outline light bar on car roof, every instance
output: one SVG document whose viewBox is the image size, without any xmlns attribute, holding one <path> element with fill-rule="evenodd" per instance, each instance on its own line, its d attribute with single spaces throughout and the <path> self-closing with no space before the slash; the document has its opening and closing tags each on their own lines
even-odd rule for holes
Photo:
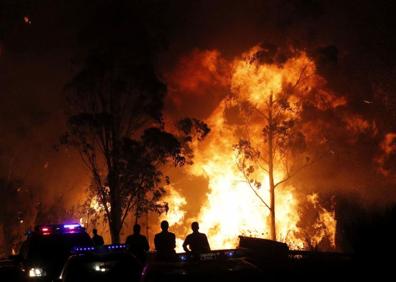
<svg viewBox="0 0 396 282">
<path fill-rule="evenodd" d="M 127 245 L 125 244 L 113 244 L 109 245 L 106 245 L 98 247 L 74 247 L 72 252 L 75 253 L 81 253 L 97 251 L 100 253 L 100 252 L 107 251 L 119 250 L 119 251 L 127 249 Z"/>
<path fill-rule="evenodd" d="M 241 253 L 237 252 L 239 251 L 235 249 L 226 249 L 228 250 L 223 250 L 211 251 L 199 254 L 183 253 L 178 254 L 178 257 L 180 261 L 185 262 L 190 260 L 191 259 L 195 260 L 197 259 L 202 261 L 217 260 L 227 258 L 236 258 L 241 256 Z"/>
<path fill-rule="evenodd" d="M 82 232 L 85 230 L 84 229 L 81 225 L 76 223 L 71 223 L 73 224 L 50 224 L 39 226 L 39 232 L 43 235 L 49 235 L 57 233 L 67 233 L 65 234 L 72 233 L 77 233 Z"/>
<path fill-rule="evenodd" d="M 105 247 L 109 250 L 118 249 L 126 249 L 127 247 L 127 245 L 125 244 L 113 244 L 112 245 L 108 245 Z"/>
<path fill-rule="evenodd" d="M 81 225 L 79 224 L 65 224 L 62 226 L 66 229 L 74 229 L 81 228 Z"/>
<path fill-rule="evenodd" d="M 75 252 L 87 252 L 94 251 L 95 249 L 95 247 L 74 247 L 73 250 Z"/>
<path fill-rule="evenodd" d="M 79 224 L 73 223 L 75 224 L 63 224 L 63 233 L 77 233 L 83 231 L 83 229 L 81 225 Z"/>
</svg>

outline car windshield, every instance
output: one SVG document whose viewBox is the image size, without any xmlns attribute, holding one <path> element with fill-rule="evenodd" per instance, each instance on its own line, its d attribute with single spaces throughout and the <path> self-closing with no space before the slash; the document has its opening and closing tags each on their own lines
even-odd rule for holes
<svg viewBox="0 0 396 282">
<path fill-rule="evenodd" d="M 73 234 L 56 234 L 45 236 L 37 236 L 33 237 L 30 243 L 29 254 L 29 258 L 34 259 L 51 260 L 55 258 L 62 258 L 66 257 L 70 254 L 70 250 L 75 246 L 92 246 L 93 244 L 88 234 L 84 233 L 77 233 Z"/>
<path fill-rule="evenodd" d="M 201 282 L 203 281 L 208 282 L 212 281 L 243 282 L 261 281 L 261 274 L 256 267 L 242 259 L 230 259 L 222 260 L 224 259 L 216 260 L 218 259 L 210 260 L 206 259 L 201 261 L 198 260 L 184 263 L 175 263 L 171 264 L 167 263 L 162 263 L 154 264 L 147 270 L 147 274 L 144 277 L 143 282 L 162 282 L 166 281 L 179 282 Z"/>
<path fill-rule="evenodd" d="M 92 281 L 99 282 L 116 281 L 120 282 L 125 281 L 139 281 L 140 277 L 141 269 L 142 268 L 139 262 L 131 255 L 124 253 L 119 253 L 117 254 L 91 255 L 72 257 L 67 263 L 64 269 L 63 276 L 63 281 L 72 282 Z"/>
</svg>

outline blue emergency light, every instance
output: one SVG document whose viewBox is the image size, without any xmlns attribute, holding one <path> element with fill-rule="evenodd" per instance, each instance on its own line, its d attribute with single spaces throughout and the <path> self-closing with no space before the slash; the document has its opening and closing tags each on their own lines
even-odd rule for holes
<svg viewBox="0 0 396 282">
<path fill-rule="evenodd" d="M 127 247 L 127 245 L 125 244 L 113 244 L 112 245 L 108 245 L 105 247 L 109 250 L 118 249 L 126 249 Z"/>
<path fill-rule="evenodd" d="M 181 255 L 179 256 L 180 260 L 184 262 L 188 260 L 188 256 L 186 255 Z"/>
<path fill-rule="evenodd" d="M 235 255 L 235 251 L 226 251 L 226 253 L 225 253 L 227 257 L 233 257 Z"/>
<path fill-rule="evenodd" d="M 94 251 L 95 249 L 95 247 L 77 247 L 73 248 L 73 251 L 76 252 L 85 252 Z"/>
<path fill-rule="evenodd" d="M 125 244 L 111 244 L 113 245 L 108 245 L 96 247 L 74 247 L 72 251 L 74 253 L 82 254 L 83 253 L 92 252 L 96 252 L 101 253 L 109 251 L 121 251 L 127 249 L 127 245 Z"/>
</svg>

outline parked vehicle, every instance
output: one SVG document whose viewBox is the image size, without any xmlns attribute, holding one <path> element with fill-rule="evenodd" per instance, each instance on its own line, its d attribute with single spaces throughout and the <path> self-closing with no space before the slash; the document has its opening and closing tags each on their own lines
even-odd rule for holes
<svg viewBox="0 0 396 282">
<path fill-rule="evenodd" d="M 126 245 L 116 244 L 114 245 L 107 245 L 97 248 L 76 248 L 75 250 L 76 254 L 71 256 L 65 264 L 58 281 L 67 282 L 111 282 L 115 281 L 120 282 L 126 281 L 131 282 L 140 280 L 142 269 L 143 267 L 137 258 L 127 251 Z"/>
<path fill-rule="evenodd" d="M 177 254 L 175 261 L 163 261 L 153 258 L 145 267 L 142 274 L 141 282 L 147 282 L 166 281 L 179 282 L 202 281 L 206 282 L 213 281 L 242 282 L 249 281 L 261 281 L 262 275 L 261 271 L 254 265 L 248 262 L 238 250 L 223 250 L 213 251 L 197 255 L 191 255 L 186 253 Z"/>
<path fill-rule="evenodd" d="M 82 226 L 78 224 L 46 224 L 37 226 L 33 232 L 29 233 L 27 238 L 22 245 L 19 254 L 12 258 L 13 263 L 23 272 L 23 276 L 28 280 L 52 281 L 59 277 L 60 273 L 65 262 L 72 252 L 72 249 L 77 246 L 84 247 L 92 247 L 93 243 L 90 237 Z"/>
</svg>

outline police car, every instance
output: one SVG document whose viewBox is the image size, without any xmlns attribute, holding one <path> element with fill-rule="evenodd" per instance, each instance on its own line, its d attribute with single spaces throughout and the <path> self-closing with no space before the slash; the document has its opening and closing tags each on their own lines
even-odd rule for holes
<svg viewBox="0 0 396 282">
<path fill-rule="evenodd" d="M 178 253 L 173 261 L 156 260 L 155 257 L 146 265 L 142 273 L 142 277 L 141 282 L 153 282 L 160 281 L 185 282 L 198 281 L 202 282 L 215 281 L 239 282 L 254 281 L 262 281 L 263 275 L 260 269 L 246 260 L 243 253 L 237 249 L 229 250 L 218 250 L 196 255 L 185 253 Z"/>
<path fill-rule="evenodd" d="M 58 277 L 65 262 L 72 252 L 73 248 L 78 247 L 93 247 L 93 243 L 90 237 L 87 233 L 84 227 L 79 224 L 48 224 L 36 226 L 34 231 L 29 233 L 27 238 L 22 245 L 19 254 L 15 256 L 14 260 L 28 281 L 35 280 L 52 281 Z"/>
<path fill-rule="evenodd" d="M 58 281 L 67 282 L 87 282 L 91 281 L 100 282 L 121 282 L 126 281 L 131 282 L 140 280 L 142 269 L 142 265 L 136 257 L 127 251 L 127 246 L 124 244 L 114 244 L 97 247 L 80 247 L 74 248 L 72 257 L 70 256 L 64 266 Z"/>
</svg>

